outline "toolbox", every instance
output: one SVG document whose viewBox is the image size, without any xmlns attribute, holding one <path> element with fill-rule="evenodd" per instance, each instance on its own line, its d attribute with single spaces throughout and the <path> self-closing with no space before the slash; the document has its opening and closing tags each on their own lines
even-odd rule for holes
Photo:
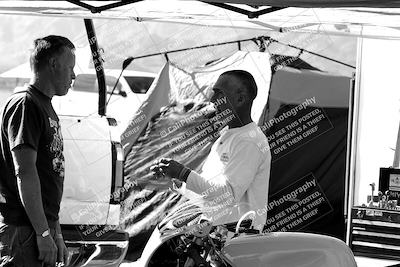
<svg viewBox="0 0 400 267">
<path fill-rule="evenodd" d="M 390 209 L 383 209 L 371 207 L 356 206 L 352 208 L 351 221 L 350 246 L 355 256 L 365 256 L 385 259 L 400 260 L 400 210 Z"/>
</svg>

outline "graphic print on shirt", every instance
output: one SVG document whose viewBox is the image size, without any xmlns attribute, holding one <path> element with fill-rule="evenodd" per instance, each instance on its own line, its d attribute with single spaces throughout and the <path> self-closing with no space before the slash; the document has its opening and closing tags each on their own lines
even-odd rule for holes
<svg viewBox="0 0 400 267">
<path fill-rule="evenodd" d="M 63 145 L 63 140 L 61 132 L 61 128 L 58 122 L 58 121 L 49 118 L 50 127 L 53 129 L 54 133 L 52 142 L 50 146 L 50 150 L 54 155 L 53 164 L 53 168 L 54 172 L 58 173 L 60 177 L 64 177 L 64 166 Z"/>
</svg>

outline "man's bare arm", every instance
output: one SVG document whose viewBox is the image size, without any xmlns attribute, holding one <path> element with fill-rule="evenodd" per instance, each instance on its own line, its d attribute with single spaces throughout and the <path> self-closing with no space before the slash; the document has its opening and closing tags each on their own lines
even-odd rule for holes
<svg viewBox="0 0 400 267">
<path fill-rule="evenodd" d="M 16 174 L 19 193 L 22 203 L 34 229 L 37 234 L 41 234 L 49 228 L 43 207 L 41 193 L 40 182 L 36 166 L 36 160 L 37 154 L 35 150 L 26 146 L 24 147 L 18 147 L 12 151 L 13 160 Z"/>
<path fill-rule="evenodd" d="M 62 234 L 61 225 L 60 227 L 59 219 L 56 223 L 56 239 L 55 241 L 58 249 L 57 256 L 57 260 L 58 262 L 62 262 L 66 265 L 70 264 L 69 263 L 68 250 L 65 244 Z"/>
<path fill-rule="evenodd" d="M 45 231 L 49 229 L 43 208 L 40 182 L 36 166 L 37 151 L 27 146 L 20 146 L 12 150 L 12 154 L 17 180 L 18 189 L 20 198 L 31 223 L 37 235 L 41 235 Z M 37 237 L 38 248 L 39 250 L 39 259 L 44 261 L 46 263 L 51 264 L 55 263 L 57 248 L 50 235 L 44 238 L 41 236 Z"/>
<path fill-rule="evenodd" d="M 62 238 L 62 234 L 61 227 L 58 219 L 56 223 L 56 228 L 55 228 L 57 236 Z"/>
<path fill-rule="evenodd" d="M 172 178 L 176 178 L 187 183 L 187 188 L 196 193 L 201 195 L 208 200 L 212 200 L 221 196 L 222 195 L 227 195 L 229 199 L 234 199 L 234 192 L 231 185 L 226 177 L 221 173 L 221 175 L 214 178 L 212 182 L 208 181 L 203 177 L 194 171 L 186 167 L 177 161 L 165 158 L 161 158 L 149 169 L 157 176 L 164 173 Z M 181 179 L 183 175 L 185 179 Z M 190 181 L 186 181 L 186 180 L 190 178 Z"/>
</svg>

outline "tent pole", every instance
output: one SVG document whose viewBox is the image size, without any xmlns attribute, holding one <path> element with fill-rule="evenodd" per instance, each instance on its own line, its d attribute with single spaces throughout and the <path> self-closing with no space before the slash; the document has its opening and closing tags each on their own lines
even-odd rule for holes
<svg viewBox="0 0 400 267">
<path fill-rule="evenodd" d="M 398 168 L 399 167 L 400 155 L 400 122 L 399 124 L 398 135 L 397 137 L 396 148 L 394 156 L 394 159 L 392 167 L 394 168 Z"/>
<path fill-rule="evenodd" d="M 216 6 L 227 10 L 228 10 L 245 15 L 250 19 L 257 18 L 262 15 L 270 13 L 283 9 L 287 8 L 285 7 L 272 7 L 266 8 L 262 10 L 256 11 L 252 11 L 241 8 L 223 3 L 210 2 L 204 1 L 199 1 L 210 5 Z"/>
<path fill-rule="evenodd" d="M 262 15 L 270 13 L 281 10 L 286 8 L 288 7 L 269 7 L 271 8 L 267 8 L 263 10 L 253 12 L 251 13 L 255 16 L 253 17 L 248 17 L 251 18 L 257 18 Z"/>
<path fill-rule="evenodd" d="M 98 7 L 95 8 L 98 10 L 95 10 L 99 13 L 106 10 L 122 6 L 128 5 L 134 3 L 144 1 L 142 0 L 124 0 L 119 2 L 113 3 L 106 5 Z"/>
<path fill-rule="evenodd" d="M 347 209 L 347 215 L 346 244 L 351 248 L 352 234 L 352 222 L 351 224 L 352 209 L 354 205 L 356 193 L 356 187 L 358 183 L 356 180 L 356 158 L 358 146 L 358 129 L 360 112 L 361 84 L 361 74 L 362 58 L 363 38 L 358 38 L 357 57 L 357 64 L 356 75 L 353 99 L 352 114 L 349 113 L 349 117 L 351 114 L 351 119 L 352 123 L 351 128 L 351 139 L 347 141 L 348 145 L 347 149 L 348 149 L 347 153 L 349 153 L 348 162 L 346 162 L 346 180 L 348 183 L 348 187 L 347 194 L 345 197 L 345 202 L 348 206 L 344 208 Z"/>
<path fill-rule="evenodd" d="M 114 8 L 127 5 L 129 4 L 139 2 L 144 0 L 126 0 L 109 4 L 102 6 L 97 7 L 81 2 L 83 1 L 77 0 L 66 0 L 66 1 L 79 6 L 87 9 L 92 13 L 100 13 L 103 11 Z"/>
<path fill-rule="evenodd" d="M 163 55 L 167 53 L 168 54 L 185 51 L 198 49 L 211 47 L 223 45 L 236 43 L 240 42 L 251 41 L 255 42 L 258 46 L 257 40 L 263 40 L 267 39 L 271 42 L 275 42 L 279 44 L 287 46 L 296 49 L 301 51 L 299 52 L 306 52 L 313 55 L 329 60 L 342 65 L 346 66 L 350 68 L 356 69 L 356 67 L 351 65 L 329 57 L 325 56 L 319 54 L 299 47 L 292 45 L 280 42 L 280 41 L 273 39 L 268 36 L 259 36 L 259 37 L 243 39 L 240 40 L 230 41 L 219 43 L 199 46 L 190 48 L 186 48 L 155 53 L 134 57 L 129 57 L 135 60 L 149 57 Z"/>
<path fill-rule="evenodd" d="M 250 15 L 251 11 L 250 11 L 240 8 L 226 4 L 222 3 L 216 3 L 212 2 L 200 1 L 201 2 L 211 5 L 228 10 L 245 15 L 249 17 L 250 19 L 251 13 Z"/>
<path fill-rule="evenodd" d="M 102 116 L 106 115 L 106 85 L 103 65 L 103 61 L 100 54 L 95 31 L 92 19 L 84 19 L 85 26 L 87 33 L 89 44 L 91 49 L 94 66 L 96 73 L 98 84 L 99 95 L 98 102 L 98 115 Z"/>
<path fill-rule="evenodd" d="M 353 73 L 353 77 L 350 81 L 349 100 L 348 119 L 347 134 L 346 157 L 345 174 L 345 179 L 344 184 L 345 182 L 344 195 L 344 217 L 345 221 L 347 220 L 351 220 L 351 213 L 348 208 L 350 200 L 349 201 L 350 195 L 350 188 L 351 166 L 352 153 L 353 125 L 354 121 L 355 89 L 355 83 L 356 75 L 357 74 Z M 345 222 L 345 227 L 347 226 Z"/>
<path fill-rule="evenodd" d="M 66 1 L 76 5 L 87 9 L 93 13 L 96 13 L 96 7 L 90 5 L 82 2 L 78 0 L 66 0 Z"/>
</svg>

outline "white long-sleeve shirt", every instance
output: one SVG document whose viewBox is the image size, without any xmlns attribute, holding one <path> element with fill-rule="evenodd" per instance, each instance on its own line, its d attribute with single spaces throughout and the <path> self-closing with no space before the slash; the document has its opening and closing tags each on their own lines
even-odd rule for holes
<svg viewBox="0 0 400 267">
<path fill-rule="evenodd" d="M 186 189 L 190 190 L 203 196 L 208 203 L 207 207 L 214 207 L 213 211 L 208 213 L 212 218 L 214 225 L 238 221 L 242 215 L 251 210 L 256 211 L 267 206 L 271 159 L 270 151 L 267 139 L 256 124 L 253 122 L 242 127 L 229 129 L 222 132 L 220 137 L 215 142 L 202 168 L 201 175 L 193 171 L 190 173 L 186 182 Z M 260 229 L 265 224 L 267 214 L 256 213 L 255 222 L 255 226 Z"/>
</svg>

